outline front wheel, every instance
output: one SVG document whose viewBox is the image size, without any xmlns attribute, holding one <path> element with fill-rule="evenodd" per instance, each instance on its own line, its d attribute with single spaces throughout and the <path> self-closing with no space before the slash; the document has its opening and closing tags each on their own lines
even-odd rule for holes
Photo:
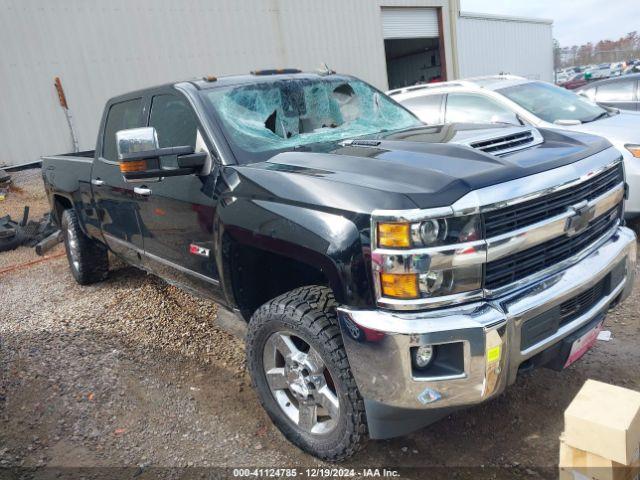
<svg viewBox="0 0 640 480">
<path fill-rule="evenodd" d="M 351 372 L 337 324 L 335 309 L 336 303 L 330 290 L 324 287 L 312 286 L 295 289 L 267 303 L 257 310 L 250 321 L 247 342 L 247 359 L 252 382 L 262 404 L 274 423 L 287 439 L 305 451 L 323 460 L 340 461 L 352 455 L 359 450 L 366 439 L 367 430 L 364 405 Z"/>
</svg>

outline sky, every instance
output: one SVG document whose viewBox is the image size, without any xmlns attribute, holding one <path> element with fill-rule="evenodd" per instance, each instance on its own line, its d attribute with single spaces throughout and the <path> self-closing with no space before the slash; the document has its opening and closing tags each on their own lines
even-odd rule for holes
<svg viewBox="0 0 640 480">
<path fill-rule="evenodd" d="M 594 43 L 603 39 L 616 40 L 629 32 L 636 30 L 640 31 L 640 0 L 460 0 L 462 12 L 471 12 L 545 18 L 553 20 L 553 36 L 559 41 L 561 46 L 581 45 L 590 41 Z"/>
</svg>

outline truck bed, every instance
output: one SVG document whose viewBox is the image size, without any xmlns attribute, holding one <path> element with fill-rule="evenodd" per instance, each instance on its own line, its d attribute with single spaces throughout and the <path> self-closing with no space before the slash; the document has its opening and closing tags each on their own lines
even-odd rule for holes
<svg viewBox="0 0 640 480">
<path fill-rule="evenodd" d="M 42 169 L 44 181 L 49 191 L 68 194 L 79 193 L 81 189 L 81 183 L 88 187 L 91 177 L 91 171 L 94 153 L 96 151 L 90 150 L 88 151 L 78 152 L 42 157 Z"/>
</svg>

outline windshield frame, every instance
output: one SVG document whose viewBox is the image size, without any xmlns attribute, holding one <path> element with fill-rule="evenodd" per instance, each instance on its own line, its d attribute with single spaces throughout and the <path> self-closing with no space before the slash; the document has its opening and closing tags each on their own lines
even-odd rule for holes
<svg viewBox="0 0 640 480">
<path fill-rule="evenodd" d="M 237 165 L 256 163 L 265 161 L 280 153 L 294 151 L 328 151 L 334 148 L 338 144 L 349 139 L 374 137 L 383 133 L 388 134 L 404 130 L 423 126 L 424 124 L 415 114 L 394 99 L 370 84 L 356 77 L 345 75 L 318 76 L 307 74 L 297 74 L 293 75 L 279 75 L 274 78 L 257 78 L 253 81 L 242 81 L 227 83 L 198 91 L 198 99 L 204 115 L 211 124 L 215 126 L 216 133 L 223 138 Z M 253 151 L 244 149 L 233 140 L 232 135 L 227 127 L 221 114 L 206 95 L 215 90 L 222 89 L 227 90 L 238 87 L 250 87 L 251 85 L 275 83 L 278 81 L 297 80 L 301 78 L 321 81 L 328 80 L 350 82 L 359 82 L 371 90 L 373 94 L 377 93 L 387 102 L 399 109 L 415 120 L 415 124 L 398 128 L 382 129 L 377 131 L 330 140 L 322 140 L 314 142 L 306 142 L 298 145 L 260 151 Z"/>
<path fill-rule="evenodd" d="M 588 123 L 609 114 L 608 110 L 585 98 L 569 90 L 545 82 L 535 81 L 531 81 L 498 88 L 495 92 L 536 118 L 548 123 L 553 124 L 558 121 L 563 120 L 569 121 L 576 120 L 582 123 Z M 572 99 L 576 101 L 573 105 L 588 107 L 593 110 L 586 118 L 583 114 L 579 119 L 569 114 L 561 114 L 561 112 L 554 116 L 542 114 L 532 109 L 530 105 L 523 103 L 513 96 L 514 92 L 525 90 L 529 90 L 528 94 L 524 97 L 530 97 L 532 93 L 539 93 L 531 91 L 531 88 L 541 89 L 545 89 L 550 92 L 555 92 L 556 99 L 561 98 Z M 552 102 L 553 108 L 556 108 L 557 102 Z"/>
</svg>

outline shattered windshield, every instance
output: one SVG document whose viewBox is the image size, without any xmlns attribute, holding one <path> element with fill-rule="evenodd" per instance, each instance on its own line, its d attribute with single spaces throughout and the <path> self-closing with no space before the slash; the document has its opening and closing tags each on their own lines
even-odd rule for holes
<svg viewBox="0 0 640 480">
<path fill-rule="evenodd" d="M 242 151 L 236 153 L 240 161 L 252 161 L 270 156 L 281 151 L 321 142 L 334 142 L 339 140 L 422 125 L 417 118 L 384 95 L 359 80 L 329 78 L 313 79 L 303 78 L 282 80 L 216 88 L 203 92 L 204 99 L 212 106 L 233 149 Z"/>
</svg>

